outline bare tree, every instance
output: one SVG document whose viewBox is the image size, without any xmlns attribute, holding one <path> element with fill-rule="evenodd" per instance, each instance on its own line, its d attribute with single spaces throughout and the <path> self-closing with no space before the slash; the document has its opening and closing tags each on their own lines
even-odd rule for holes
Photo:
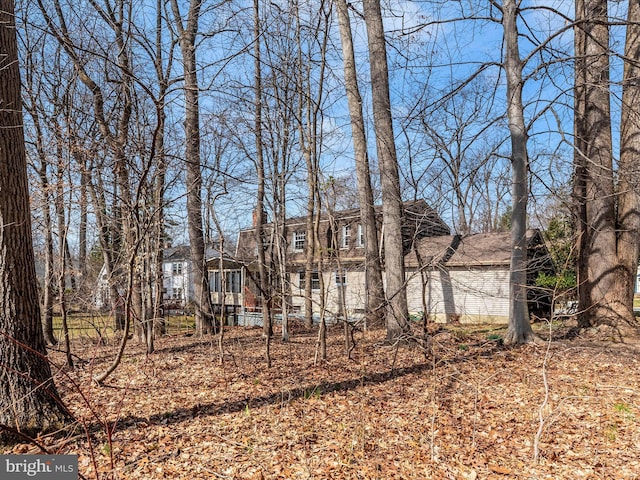
<svg viewBox="0 0 640 480">
<path fill-rule="evenodd" d="M 517 20 L 518 10 L 516 0 L 504 0 L 502 7 L 505 48 L 504 68 L 507 81 L 507 112 L 511 142 L 512 182 L 511 247 L 510 282 L 510 301 L 509 324 L 505 339 L 506 344 L 523 343 L 533 340 L 534 335 L 530 325 L 527 300 L 527 242 L 526 238 L 527 222 L 528 179 L 527 175 L 528 165 L 527 136 L 522 99 L 523 78 L 522 73 L 522 61 L 519 54 Z"/>
<path fill-rule="evenodd" d="M 617 217 L 618 233 L 617 237 L 618 271 L 616 289 L 612 307 L 621 321 L 632 326 L 638 326 L 638 320 L 634 317 L 633 304 L 634 281 L 640 256 L 640 168 L 638 160 L 640 149 L 640 114 L 637 107 L 640 103 L 640 86 L 637 81 L 640 74 L 638 62 L 640 58 L 640 4 L 636 2 L 629 2 L 624 58 L 623 87 L 622 105 L 620 158 L 618 167 L 617 204 Z"/>
<path fill-rule="evenodd" d="M 402 223 L 402 201 L 390 101 L 389 82 L 385 37 L 380 2 L 379 0 L 364 0 L 363 4 L 368 42 L 374 122 L 382 191 L 383 233 L 385 260 L 386 294 L 388 304 L 386 312 L 387 336 L 388 341 L 395 341 L 407 333 L 409 329 L 404 267 L 404 255 L 401 229 Z"/>
<path fill-rule="evenodd" d="M 337 14 L 340 31 L 344 70 L 344 80 L 350 115 L 352 137 L 358 187 L 358 198 L 365 245 L 366 310 L 373 319 L 380 318 L 384 311 L 382 307 L 384 303 L 384 290 L 382 278 L 382 269 L 379 252 L 379 247 L 368 153 L 361 94 L 358 83 L 352 34 L 347 2 L 343 0 L 335 0 Z"/>
<path fill-rule="evenodd" d="M 202 0 L 190 0 L 185 22 L 177 1 L 171 0 L 174 21 L 179 37 L 179 44 L 182 56 L 184 80 L 185 118 L 185 159 L 187 190 L 187 214 L 194 287 L 196 310 L 196 328 L 201 333 L 210 333 L 216 330 L 211 304 L 206 266 L 202 211 L 202 180 L 200 151 L 199 84 L 197 74 L 196 43 Z"/>
<path fill-rule="evenodd" d="M 619 171 L 614 171 L 610 99 L 610 66 L 608 2 L 604 0 L 577 0 L 575 4 L 575 48 L 576 58 L 575 81 L 575 174 L 574 193 L 577 204 L 578 234 L 577 277 L 580 327 L 589 327 L 601 324 L 608 324 L 618 329 L 621 334 L 638 325 L 632 311 L 633 279 L 637 267 L 640 232 L 637 154 L 639 123 L 634 103 L 639 98 L 636 78 L 638 70 L 636 65 L 640 43 L 638 39 L 638 6 L 629 1 L 624 73 Z"/>
<path fill-rule="evenodd" d="M 70 415 L 62 403 L 53 382 L 50 366 L 47 360 L 40 315 L 32 240 L 25 146 L 14 12 L 14 3 L 10 0 L 0 0 L 0 260 L 0 351 L 3 359 L 0 371 L 0 425 L 3 430 L 0 439 L 16 441 L 16 432 L 28 435 L 59 429 L 69 421 Z"/>
<path fill-rule="evenodd" d="M 253 12 L 254 72 L 254 99 L 255 105 L 254 132 L 256 149 L 255 162 L 257 174 L 256 209 L 254 213 L 254 221 L 258 259 L 258 277 L 263 325 L 263 332 L 265 339 L 265 357 L 267 366 L 271 367 L 270 345 L 272 330 L 271 290 L 269 282 L 269 268 L 267 264 L 265 245 L 266 232 L 264 227 L 267 221 L 265 213 L 265 198 L 266 180 L 263 135 L 263 103 L 261 41 L 262 32 L 261 21 L 260 0 L 253 0 Z"/>
</svg>

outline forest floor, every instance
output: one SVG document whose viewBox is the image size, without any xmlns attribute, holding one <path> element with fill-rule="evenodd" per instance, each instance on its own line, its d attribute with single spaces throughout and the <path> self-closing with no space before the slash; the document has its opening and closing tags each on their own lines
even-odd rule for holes
<svg viewBox="0 0 640 480">
<path fill-rule="evenodd" d="M 612 343 L 598 335 L 566 339 L 566 325 L 536 324 L 542 336 L 552 341 L 506 349 L 499 339 L 504 329 L 457 327 L 435 331 L 427 353 L 416 346 L 395 348 L 384 343 L 382 329 L 357 333 L 351 360 L 346 357 L 341 327 L 329 330 L 328 361 L 315 365 L 316 332 L 295 331 L 289 343 L 271 342 L 272 368 L 266 368 L 264 358 L 265 343 L 259 329 L 226 328 L 221 359 L 217 337 L 203 338 L 181 335 L 158 338 L 156 353 L 149 355 L 132 339 L 121 365 L 102 387 L 91 383 L 91 376 L 104 370 L 113 359 L 115 345 L 73 344 L 79 368 L 56 376 L 60 393 L 78 420 L 77 428 L 64 437 L 52 436 L 37 439 L 51 453 L 79 455 L 80 479 L 445 479 L 640 479 L 640 350 L 636 344 Z M 24 443 L 5 453 L 40 453 L 38 447 Z M 53 360 L 62 364 L 64 357 L 55 352 Z"/>
</svg>

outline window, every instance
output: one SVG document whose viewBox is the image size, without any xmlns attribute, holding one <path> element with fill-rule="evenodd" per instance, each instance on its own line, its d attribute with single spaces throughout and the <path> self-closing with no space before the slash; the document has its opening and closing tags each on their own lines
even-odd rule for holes
<svg viewBox="0 0 640 480">
<path fill-rule="evenodd" d="M 306 232 L 302 231 L 294 231 L 293 234 L 293 241 L 292 243 L 293 247 L 293 251 L 303 251 L 305 244 L 306 236 Z"/>
<path fill-rule="evenodd" d="M 176 300 L 181 300 L 183 299 L 182 292 L 182 288 L 174 288 L 172 298 Z"/>
<path fill-rule="evenodd" d="M 226 291 L 230 293 L 241 293 L 241 273 L 238 269 L 233 271 L 228 271 L 226 274 Z"/>
<path fill-rule="evenodd" d="M 358 224 L 357 229 L 357 237 L 356 246 L 359 247 L 364 247 L 365 240 L 364 233 L 364 229 L 362 225 L 363 224 Z"/>
<path fill-rule="evenodd" d="M 350 246 L 351 242 L 351 225 L 345 225 L 342 227 L 341 248 L 347 248 Z"/>
<path fill-rule="evenodd" d="M 172 275 L 177 276 L 182 275 L 183 265 L 182 263 L 173 263 L 172 266 Z"/>
<path fill-rule="evenodd" d="M 221 291 L 221 287 L 220 276 L 219 271 L 212 271 L 214 272 L 209 272 L 209 280 L 210 288 L 212 292 L 219 292 Z"/>
<path fill-rule="evenodd" d="M 311 278 L 311 290 L 320 290 L 320 279 L 318 271 L 313 271 Z M 305 289 L 306 282 L 305 273 L 303 270 L 298 273 L 299 279 L 299 287 L 302 291 Z"/>
<path fill-rule="evenodd" d="M 336 271 L 335 274 L 335 282 L 337 286 L 346 286 L 347 284 L 346 271 L 344 270 L 340 270 L 342 271 Z"/>
<path fill-rule="evenodd" d="M 229 293 L 240 293 L 242 288 L 241 279 L 241 270 L 233 270 L 225 272 L 225 291 Z M 220 271 L 213 271 L 209 273 L 210 288 L 212 292 L 221 292 L 222 290 Z"/>
</svg>

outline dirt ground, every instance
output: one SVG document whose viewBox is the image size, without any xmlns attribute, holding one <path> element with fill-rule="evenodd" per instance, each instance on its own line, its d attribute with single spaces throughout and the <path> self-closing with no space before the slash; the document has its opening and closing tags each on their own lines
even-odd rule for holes
<svg viewBox="0 0 640 480">
<path fill-rule="evenodd" d="M 77 427 L 64 437 L 49 436 L 37 440 L 51 453 L 79 454 L 80 478 L 99 479 L 581 479 L 640 479 L 640 350 L 636 345 L 605 342 L 597 336 L 562 339 L 563 329 L 554 330 L 553 341 L 515 348 L 501 346 L 499 330 L 460 327 L 434 332 L 428 351 L 414 346 L 397 348 L 385 344 L 383 330 L 358 332 L 351 359 L 346 358 L 341 328 L 335 327 L 329 331 L 328 362 L 314 364 L 316 333 L 298 331 L 287 344 L 274 339 L 271 346 L 272 368 L 266 368 L 261 330 L 238 327 L 226 329 L 221 358 L 217 337 L 173 336 L 157 339 L 157 351 L 148 357 L 133 339 L 120 366 L 102 387 L 91 383 L 92 375 L 102 372 L 113 358 L 114 347 L 75 343 L 78 369 L 57 375 L 59 390 L 78 419 Z M 23 444 L 6 453 L 38 453 L 35 445 Z M 65 357 L 55 353 L 54 361 L 61 364 Z M 546 325 L 540 324 L 541 336 L 548 334 Z"/>
</svg>

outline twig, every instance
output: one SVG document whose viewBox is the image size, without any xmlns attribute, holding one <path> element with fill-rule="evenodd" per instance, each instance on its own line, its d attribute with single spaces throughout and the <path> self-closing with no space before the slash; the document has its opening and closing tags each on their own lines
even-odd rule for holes
<svg viewBox="0 0 640 480">
<path fill-rule="evenodd" d="M 539 445 L 541 436 L 545 425 L 544 410 L 548 404 L 549 396 L 549 388 L 547 376 L 547 359 L 548 361 L 552 337 L 552 322 L 549 320 L 549 337 L 543 362 L 542 371 L 545 394 L 544 399 L 538 410 L 539 424 L 538 429 L 534 438 L 534 462 L 538 463 L 539 457 Z"/>
</svg>

